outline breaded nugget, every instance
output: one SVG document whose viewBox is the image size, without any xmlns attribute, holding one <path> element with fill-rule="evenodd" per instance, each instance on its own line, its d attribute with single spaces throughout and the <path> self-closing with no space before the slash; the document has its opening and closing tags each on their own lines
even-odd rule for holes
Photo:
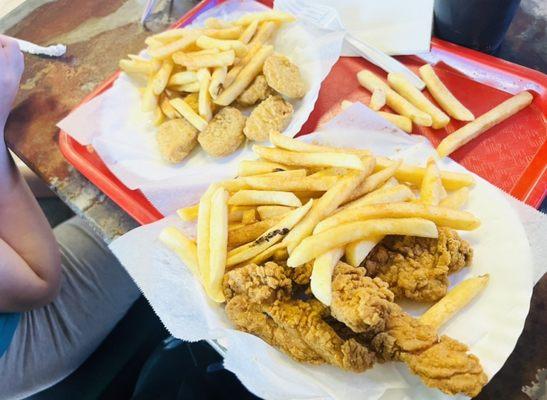
<svg viewBox="0 0 547 400">
<path fill-rule="evenodd" d="M 273 54 L 266 59 L 263 68 L 263 73 L 269 86 L 279 93 L 289 98 L 302 98 L 306 93 L 305 84 L 297 66 L 290 61 L 287 57 L 279 54 Z"/>
<path fill-rule="evenodd" d="M 189 122 L 182 118 L 166 121 L 158 127 L 158 131 L 156 137 L 161 155 L 167 161 L 171 163 L 179 163 L 190 153 L 197 143 L 197 138 L 198 130 L 192 126 Z"/>
<path fill-rule="evenodd" d="M 245 138 L 243 131 L 245 124 L 245 118 L 240 111 L 233 107 L 223 107 L 213 118 L 199 135 L 198 140 L 203 149 L 210 155 L 214 157 L 222 157 L 230 154 L 237 150 Z"/>
<path fill-rule="evenodd" d="M 265 100 L 269 95 L 273 94 L 268 84 L 264 75 L 258 75 L 255 79 L 247 89 L 238 97 L 237 101 L 240 105 L 245 106 L 250 106 L 255 104 L 260 101 Z"/>
<path fill-rule="evenodd" d="M 280 96 L 276 95 L 269 97 L 263 101 L 252 111 L 245 124 L 244 133 L 249 139 L 257 141 L 267 141 L 271 131 L 282 132 L 287 126 L 293 114 L 293 106 Z"/>
</svg>

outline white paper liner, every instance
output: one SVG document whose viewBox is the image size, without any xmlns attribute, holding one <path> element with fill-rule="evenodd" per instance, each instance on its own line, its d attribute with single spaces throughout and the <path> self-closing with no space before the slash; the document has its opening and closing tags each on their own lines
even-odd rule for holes
<svg viewBox="0 0 547 400">
<path fill-rule="evenodd" d="M 186 198 L 185 193 L 196 193 L 200 187 L 207 186 L 210 182 L 235 175 L 238 162 L 251 156 L 250 144 L 246 145 L 230 156 L 219 159 L 211 158 L 197 146 L 188 158 L 176 166 L 162 161 L 155 139 L 156 130 L 151 121 L 151 114 L 141 112 L 139 89 L 132 79 L 122 73 L 111 89 L 78 108 L 57 125 L 83 145 L 91 144 L 107 166 L 119 180 L 130 189 L 140 189 L 164 216 L 174 211 L 174 204 L 179 207 L 194 201 L 194 197 Z M 298 132 L 311 113 L 318 96 L 321 83 L 339 57 L 344 32 L 319 29 L 304 22 L 283 25 L 276 36 L 274 46 L 276 51 L 286 55 L 297 64 L 309 90 L 302 100 L 292 101 L 294 108 L 294 115 L 284 134 L 292 137 Z M 253 1 L 230 0 L 201 14 L 191 25 L 200 26 L 206 18 L 213 17 L 232 20 L 247 12 L 267 9 L 262 5 Z M 177 201 L 167 202 L 169 198 Z"/>
<path fill-rule="evenodd" d="M 189 272 L 176 256 L 162 246 L 156 237 L 164 226 L 178 226 L 193 237 L 194 224 L 183 223 L 175 216 L 170 216 L 155 223 L 135 229 L 113 242 L 110 247 L 143 292 L 153 308 L 172 335 L 185 340 L 220 339 L 227 349 L 225 364 L 252 392 L 266 399 L 434 399 L 455 398 L 443 394 L 437 390 L 427 388 L 400 363 L 379 364 L 365 373 L 357 374 L 340 370 L 332 366 L 310 366 L 298 363 L 254 336 L 233 330 L 224 313 L 222 307 L 208 300 Z M 501 367 L 511 352 L 521 332 L 527 314 L 534 281 L 540 278 L 546 270 L 544 245 L 547 241 L 547 217 L 516 201 L 508 201 L 509 196 L 476 175 L 477 182 L 471 193 L 467 209 L 481 219 L 482 226 L 473 232 L 460 232 L 462 237 L 470 242 L 474 249 L 473 265 L 451 276 L 451 286 L 469 277 L 490 273 L 490 282 L 485 291 L 446 325 L 441 332 L 468 344 L 472 352 L 479 357 L 487 375 L 491 378 Z M 360 104 L 356 104 L 332 120 L 316 134 L 305 136 L 302 140 L 362 148 L 368 148 L 377 154 L 389 155 L 423 165 L 434 149 L 421 137 L 408 136 Z M 464 171 L 463 167 L 450 160 L 443 160 L 442 169 Z M 405 309 L 415 315 L 428 307 L 415 305 L 407 307 L 405 302 Z"/>
</svg>

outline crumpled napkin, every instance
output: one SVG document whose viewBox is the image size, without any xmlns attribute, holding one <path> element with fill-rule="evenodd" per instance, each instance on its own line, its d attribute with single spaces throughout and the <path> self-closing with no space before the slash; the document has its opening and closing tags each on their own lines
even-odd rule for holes
<svg viewBox="0 0 547 400">
<path fill-rule="evenodd" d="M 190 341 L 213 339 L 224 346 L 225 367 L 236 374 L 246 387 L 259 396 L 266 399 L 406 399 L 442 399 L 455 398 L 425 387 L 402 363 L 379 364 L 365 373 L 357 374 L 344 371 L 332 366 L 311 366 L 298 363 L 256 337 L 233 329 L 221 306 L 210 301 L 182 262 L 158 241 L 158 234 L 165 226 L 176 226 L 193 237 L 195 230 L 194 224 L 184 223 L 174 214 L 155 223 L 135 229 L 113 242 L 110 247 L 147 298 L 156 313 L 173 336 Z M 473 265 L 450 277 L 453 285 L 468 277 L 489 273 L 491 278 L 488 287 L 470 306 L 460 312 L 442 329 L 443 333 L 465 342 L 480 359 L 488 376 L 492 377 L 502 366 L 511 352 L 522 330 L 529 306 L 533 285 L 546 271 L 547 217 L 514 199 L 476 175 L 477 182 L 471 193 L 467 209 L 482 220 L 481 228 L 471 232 L 461 232 L 461 236 L 472 244 L 475 252 Z M 371 149 L 375 154 L 388 156 L 423 165 L 434 150 L 424 138 L 407 135 L 361 104 L 355 104 L 321 128 L 318 133 L 305 136 L 300 140 Z M 450 159 L 442 160 L 442 169 L 463 171 L 462 167 Z M 405 309 L 416 316 L 428 307 L 404 304 Z"/>
</svg>

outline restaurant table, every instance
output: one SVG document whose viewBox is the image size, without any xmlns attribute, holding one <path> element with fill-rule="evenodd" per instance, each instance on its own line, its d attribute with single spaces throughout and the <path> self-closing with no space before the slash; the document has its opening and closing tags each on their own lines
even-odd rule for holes
<svg viewBox="0 0 547 400">
<path fill-rule="evenodd" d="M 6 126 L 6 140 L 11 150 L 21 158 L 76 214 L 86 219 L 107 243 L 139 225 L 68 163 L 59 151 L 57 123 L 89 93 L 116 70 L 119 59 L 130 53 L 135 53 L 144 47 L 144 40 L 149 34 L 166 28 L 197 3 L 190 0 L 160 1 L 157 10 L 143 27 L 139 21 L 145 2 L 141 0 L 29 0 L 0 20 L 0 32 L 40 44 L 63 43 L 68 45 L 68 54 L 59 60 L 25 55 L 26 66 L 16 104 Z M 484 389 L 477 399 L 528 399 L 526 386 L 540 387 L 539 392 L 545 394 L 545 377 L 547 366 L 546 323 L 545 302 L 547 298 L 547 278 L 543 277 L 535 286 L 530 311 L 522 334 L 513 352 L 501 370 Z M 547 73 L 547 61 L 545 52 L 547 14 L 540 0 L 523 0 L 504 42 L 496 56 Z"/>
</svg>

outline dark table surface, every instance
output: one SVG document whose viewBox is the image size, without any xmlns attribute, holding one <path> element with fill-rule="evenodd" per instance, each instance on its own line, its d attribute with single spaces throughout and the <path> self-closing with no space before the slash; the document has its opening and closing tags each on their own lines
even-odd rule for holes
<svg viewBox="0 0 547 400">
<path fill-rule="evenodd" d="M 69 45 L 68 55 L 61 59 L 50 59 L 31 56 L 25 56 L 26 67 L 17 101 L 6 130 L 6 139 L 10 148 L 49 185 L 52 190 L 75 212 L 85 218 L 107 242 L 135 227 L 137 223 L 66 162 L 57 146 L 58 130 L 55 125 L 89 93 L 115 70 L 119 59 L 142 48 L 144 39 L 150 32 L 163 29 L 176 20 L 196 2 L 190 0 L 160 1 L 158 9 L 144 29 L 138 22 L 143 5 L 140 0 L 27 0 L 23 5 L 0 20 L 0 32 L 41 44 L 64 43 Z M 547 366 L 547 345 L 544 332 L 546 325 L 545 302 L 547 298 L 547 278 L 543 277 L 535 286 L 529 315 L 515 349 L 501 370 L 491 381 L 477 398 L 482 399 L 528 399 L 524 386 L 534 386 L 545 396 L 545 370 Z M 497 56 L 542 72 L 547 73 L 547 11 L 543 0 L 523 0 Z"/>
</svg>

